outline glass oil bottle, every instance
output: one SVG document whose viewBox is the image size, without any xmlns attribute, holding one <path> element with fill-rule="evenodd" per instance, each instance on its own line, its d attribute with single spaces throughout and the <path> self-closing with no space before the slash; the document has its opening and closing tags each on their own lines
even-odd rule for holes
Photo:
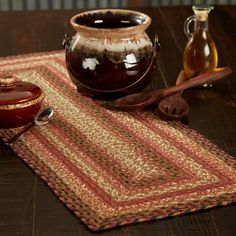
<svg viewBox="0 0 236 236">
<path fill-rule="evenodd" d="M 185 75 L 186 79 L 190 79 L 202 73 L 212 71 L 217 67 L 218 59 L 218 55 L 216 47 L 214 42 L 210 34 L 208 27 L 208 16 L 213 7 L 205 6 L 193 6 L 194 15 L 186 19 L 184 26 L 184 31 L 188 38 L 188 41 L 185 47 L 183 57 L 183 63 Z M 194 22 L 194 28 L 191 34 L 189 27 L 191 22 Z"/>
</svg>

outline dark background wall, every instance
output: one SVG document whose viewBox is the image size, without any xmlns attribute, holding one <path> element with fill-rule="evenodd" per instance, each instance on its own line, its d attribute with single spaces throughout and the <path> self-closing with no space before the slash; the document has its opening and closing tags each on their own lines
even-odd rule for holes
<svg viewBox="0 0 236 236">
<path fill-rule="evenodd" d="M 118 7 L 124 7 L 147 6 L 171 5 L 190 5 L 194 4 L 197 0 L 0 0 L 0 10 L 33 10 L 38 9 L 36 10 L 57 9 L 62 9 L 85 8 L 104 8 L 109 7 L 113 8 Z M 204 2 L 214 5 L 223 4 L 236 4 L 236 0 L 205 0 Z"/>
</svg>

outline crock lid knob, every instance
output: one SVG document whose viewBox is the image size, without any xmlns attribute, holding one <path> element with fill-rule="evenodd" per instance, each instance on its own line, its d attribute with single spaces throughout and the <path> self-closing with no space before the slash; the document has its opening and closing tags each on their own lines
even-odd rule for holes
<svg viewBox="0 0 236 236">
<path fill-rule="evenodd" d="M 13 75 L 9 74 L 0 74 L 0 87 L 13 87 L 15 84 L 15 77 L 14 79 Z"/>
</svg>

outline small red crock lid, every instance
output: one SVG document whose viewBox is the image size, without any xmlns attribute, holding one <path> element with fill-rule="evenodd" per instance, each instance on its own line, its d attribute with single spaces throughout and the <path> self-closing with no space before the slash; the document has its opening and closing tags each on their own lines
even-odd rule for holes
<svg viewBox="0 0 236 236">
<path fill-rule="evenodd" d="M 37 98 L 42 94 L 42 90 L 37 85 L 30 83 L 22 81 L 16 81 L 15 77 L 13 75 L 5 74 L 0 74 L 0 106 L 3 105 L 12 105 L 21 103 L 33 100 Z"/>
</svg>

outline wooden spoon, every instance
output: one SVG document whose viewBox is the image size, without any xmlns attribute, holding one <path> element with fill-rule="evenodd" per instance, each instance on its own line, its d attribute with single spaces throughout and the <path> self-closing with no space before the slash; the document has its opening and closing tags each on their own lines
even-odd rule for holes
<svg viewBox="0 0 236 236">
<path fill-rule="evenodd" d="M 174 120 L 179 120 L 185 117 L 188 113 L 190 109 L 188 104 L 184 98 L 182 98 L 182 92 L 184 91 L 181 91 L 177 93 L 166 97 L 167 98 L 162 99 L 158 105 L 159 110 L 163 118 L 171 120 L 176 119 Z M 181 70 L 176 81 L 176 86 L 184 81 L 185 81 L 185 75 L 183 70 Z"/>
<path fill-rule="evenodd" d="M 172 86 L 164 89 L 160 89 L 149 92 L 143 92 L 131 94 L 121 98 L 112 101 L 108 101 L 103 103 L 106 107 L 114 108 L 116 109 L 130 111 L 141 110 L 145 108 L 157 100 L 157 99 L 162 98 L 180 91 L 197 86 L 220 79 L 223 77 L 227 76 L 232 73 L 232 69 L 229 67 L 221 67 L 223 68 L 219 68 L 212 72 L 208 72 L 195 77 L 178 85 Z"/>
</svg>

